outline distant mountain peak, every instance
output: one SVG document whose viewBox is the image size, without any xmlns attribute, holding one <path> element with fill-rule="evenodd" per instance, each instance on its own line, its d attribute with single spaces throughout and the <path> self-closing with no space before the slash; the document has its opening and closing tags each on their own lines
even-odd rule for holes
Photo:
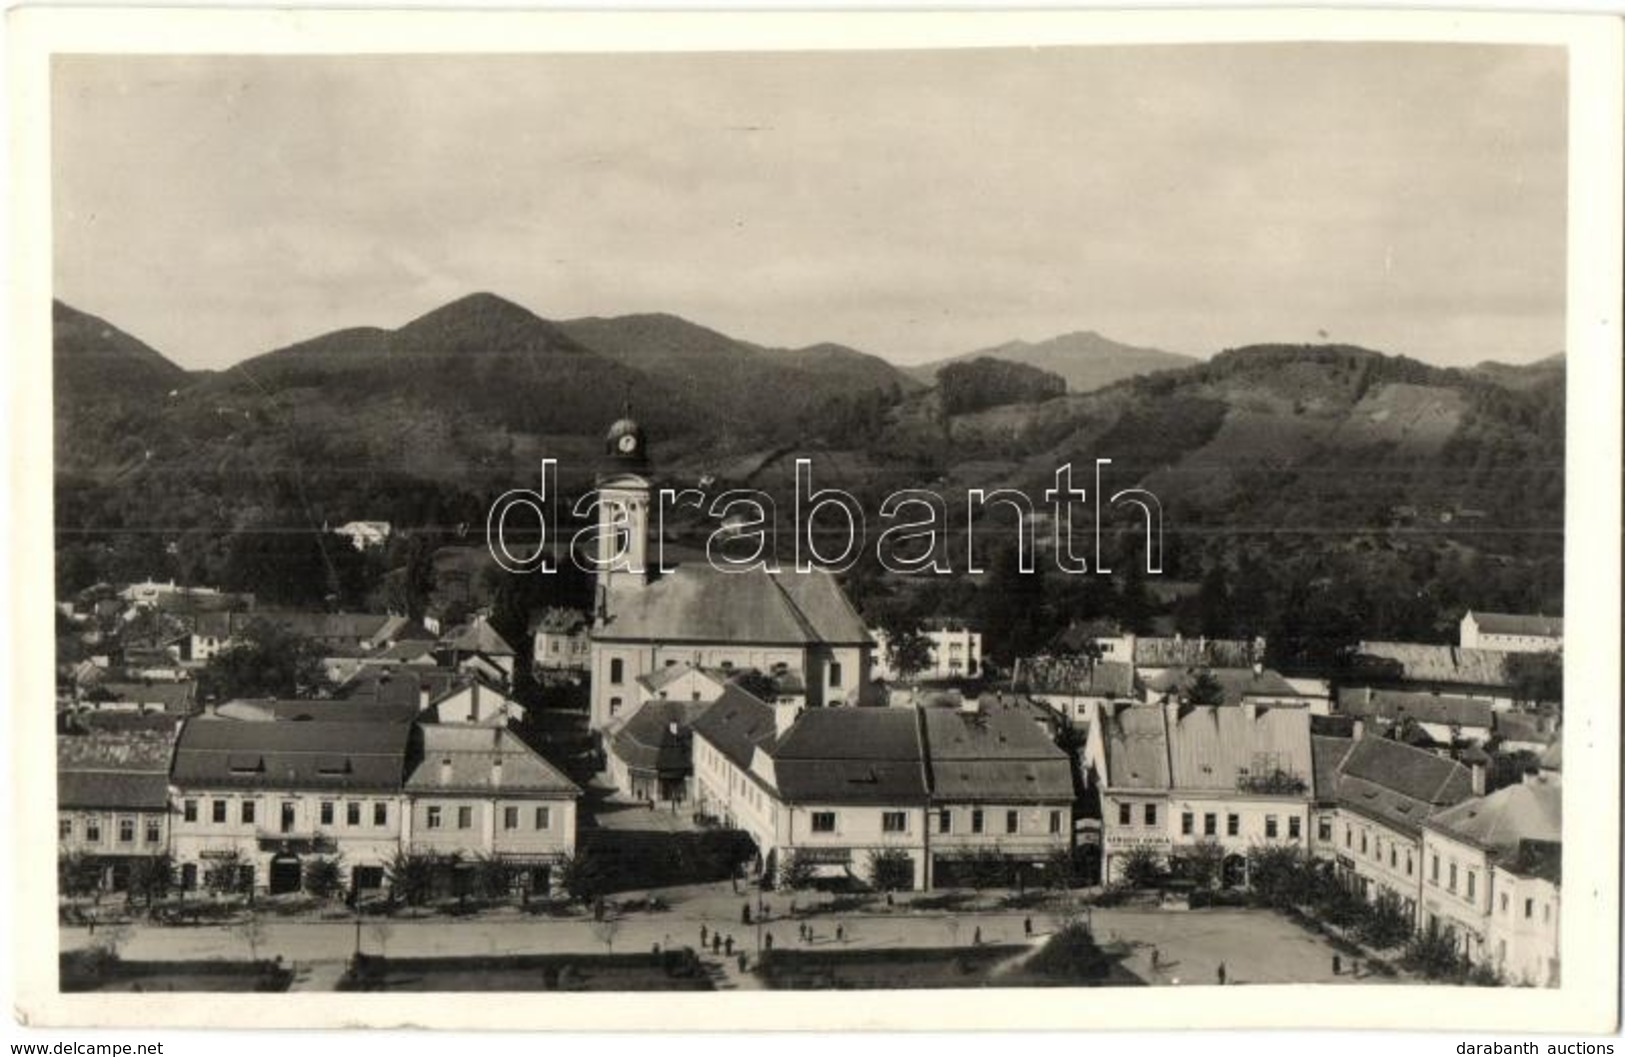
<svg viewBox="0 0 1625 1057">
<path fill-rule="evenodd" d="M 1057 374 L 1066 380 L 1069 391 L 1076 393 L 1090 392 L 1130 377 L 1162 370 L 1189 366 L 1197 362 L 1194 358 L 1153 348 L 1133 346 L 1112 340 L 1093 330 L 1079 329 L 1036 342 L 1019 339 L 910 369 L 914 376 L 926 381 L 933 381 L 939 369 L 949 363 L 981 357 L 991 357 L 1027 365 Z"/>
</svg>

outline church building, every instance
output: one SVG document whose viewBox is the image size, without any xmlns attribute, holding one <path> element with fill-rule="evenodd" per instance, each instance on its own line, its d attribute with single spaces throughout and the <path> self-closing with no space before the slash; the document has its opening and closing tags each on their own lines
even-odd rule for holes
<svg viewBox="0 0 1625 1057">
<path fill-rule="evenodd" d="M 641 701 L 638 678 L 678 664 L 723 672 L 755 670 L 777 678 L 800 678 L 808 707 L 865 703 L 861 695 L 872 693 L 870 670 L 873 643 L 862 619 L 831 575 L 822 571 L 725 571 L 695 560 L 662 575 L 648 564 L 652 488 L 644 432 L 629 416 L 612 425 L 605 442 L 610 466 L 598 478 L 598 586 L 590 653 L 592 729 L 599 730 L 633 710 Z"/>
</svg>

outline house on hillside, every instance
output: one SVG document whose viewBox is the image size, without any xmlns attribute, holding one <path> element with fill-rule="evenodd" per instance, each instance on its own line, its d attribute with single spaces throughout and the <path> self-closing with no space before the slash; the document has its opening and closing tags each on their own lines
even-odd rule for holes
<svg viewBox="0 0 1625 1057">
<path fill-rule="evenodd" d="M 982 634 L 963 621 L 946 618 L 935 618 L 924 622 L 918 631 L 929 642 L 929 663 L 924 669 L 910 674 L 909 678 L 928 679 L 974 678 L 981 673 L 982 653 Z M 868 631 L 875 644 L 872 678 L 888 681 L 899 678 L 899 674 L 891 669 L 888 638 L 885 630 L 876 628 Z"/>
<path fill-rule="evenodd" d="M 590 663 L 590 638 L 591 624 L 587 615 L 577 610 L 561 607 L 552 607 L 539 614 L 532 622 L 530 628 L 533 638 L 533 667 L 539 673 L 547 673 L 557 676 L 585 673 Z"/>
<path fill-rule="evenodd" d="M 1104 660 L 1091 661 L 1072 655 L 1044 655 L 1017 659 L 1012 678 L 1013 689 L 1051 707 L 1071 721 L 1093 721 L 1101 708 L 1114 702 L 1133 700 L 1135 692 L 1134 669 L 1129 662 Z"/>
<path fill-rule="evenodd" d="M 1363 641 L 1357 645 L 1355 661 L 1358 671 L 1352 680 L 1361 685 L 1487 700 L 1498 711 L 1514 708 L 1516 694 L 1507 666 L 1508 651 L 1386 641 Z"/>
<path fill-rule="evenodd" d="M 1459 644 L 1463 649 L 1485 649 L 1509 652 L 1560 652 L 1563 645 L 1563 618 L 1538 615 L 1495 613 L 1469 610 L 1461 619 Z"/>
<path fill-rule="evenodd" d="M 443 666 L 479 672 L 497 680 L 512 683 L 518 652 L 490 624 L 488 619 L 482 615 L 477 615 L 468 622 L 448 629 L 435 644 L 435 654 Z"/>
<path fill-rule="evenodd" d="M 1489 701 L 1482 698 L 1362 687 L 1344 687 L 1337 692 L 1337 712 L 1361 721 L 1371 730 L 1413 726 L 1425 732 L 1432 743 L 1448 747 L 1463 741 L 1481 745 L 1489 741 L 1493 732 L 1495 714 Z"/>
</svg>

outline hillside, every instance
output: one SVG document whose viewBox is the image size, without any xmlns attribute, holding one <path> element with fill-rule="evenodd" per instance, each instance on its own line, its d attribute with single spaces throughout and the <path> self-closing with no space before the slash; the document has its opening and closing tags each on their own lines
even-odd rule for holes
<svg viewBox="0 0 1625 1057">
<path fill-rule="evenodd" d="M 710 425 L 730 439 L 754 437 L 787 440 L 818 431 L 850 414 L 848 403 L 856 394 L 881 393 L 892 399 L 919 388 L 919 384 L 883 359 L 839 345 L 822 344 L 794 350 L 759 347 L 669 314 L 641 314 L 609 318 L 591 317 L 560 323 L 561 329 L 582 344 L 665 384 L 707 415 Z"/>
<path fill-rule="evenodd" d="M 1087 393 L 1137 375 L 1189 366 L 1197 362 L 1195 358 L 1156 349 L 1122 344 L 1091 331 L 1081 331 L 1061 335 L 1035 343 L 1017 340 L 911 368 L 909 372 L 922 381 L 932 382 L 945 364 L 983 357 L 988 357 L 1024 364 L 1059 375 L 1066 381 L 1069 392 Z"/>
<path fill-rule="evenodd" d="M 53 375 L 54 399 L 57 406 L 114 401 L 129 403 L 165 398 L 171 390 L 189 383 L 188 373 L 146 344 L 101 319 L 75 309 L 59 301 L 53 301 Z"/>
</svg>

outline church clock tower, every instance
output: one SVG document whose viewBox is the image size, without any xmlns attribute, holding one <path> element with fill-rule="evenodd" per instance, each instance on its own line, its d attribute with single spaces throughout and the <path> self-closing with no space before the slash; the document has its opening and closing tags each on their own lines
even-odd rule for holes
<svg viewBox="0 0 1625 1057">
<path fill-rule="evenodd" d="M 605 438 L 606 469 L 597 478 L 598 517 L 597 536 L 598 617 L 602 620 L 612 615 L 615 596 L 642 588 L 648 581 L 648 532 L 651 486 L 646 474 L 648 461 L 644 431 L 632 417 L 629 403 L 621 418 L 611 426 Z"/>
</svg>

